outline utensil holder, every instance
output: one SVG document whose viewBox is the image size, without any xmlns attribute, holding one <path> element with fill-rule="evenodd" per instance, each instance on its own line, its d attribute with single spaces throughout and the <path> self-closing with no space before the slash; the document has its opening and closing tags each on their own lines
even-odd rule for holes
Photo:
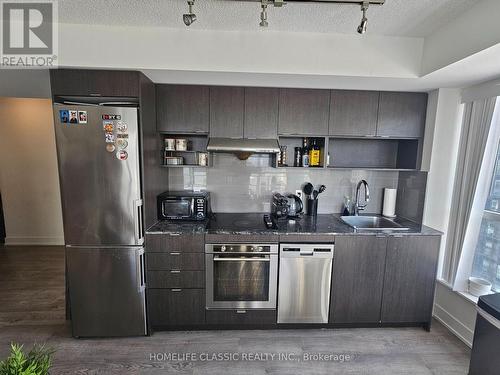
<svg viewBox="0 0 500 375">
<path fill-rule="evenodd" d="M 311 198 L 307 199 L 307 206 L 306 215 L 311 216 L 317 216 L 318 204 L 318 199 L 309 199 Z"/>
</svg>

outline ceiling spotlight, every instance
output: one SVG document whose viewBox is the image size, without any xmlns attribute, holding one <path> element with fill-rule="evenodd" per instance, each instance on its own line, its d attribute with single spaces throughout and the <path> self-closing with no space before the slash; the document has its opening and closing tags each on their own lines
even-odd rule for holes
<svg viewBox="0 0 500 375">
<path fill-rule="evenodd" d="M 367 30 L 367 24 L 368 20 L 366 16 L 366 13 L 370 4 L 369 1 L 364 1 L 361 6 L 361 8 L 363 15 L 361 22 L 357 29 L 357 32 L 360 34 L 364 34 Z"/>
<path fill-rule="evenodd" d="M 262 0 L 261 3 L 261 8 L 260 20 L 261 20 L 259 24 L 262 27 L 266 27 L 268 26 L 267 17 L 267 0 Z"/>
<path fill-rule="evenodd" d="M 190 26 L 192 23 L 196 21 L 196 16 L 193 12 L 193 10 L 194 0 L 189 0 L 187 1 L 189 9 L 188 12 L 188 13 L 183 15 L 183 22 L 184 22 L 186 26 Z"/>
<path fill-rule="evenodd" d="M 284 0 L 259 0 L 261 4 L 260 23 L 258 24 L 262 27 L 266 27 L 268 26 L 267 15 L 267 7 L 270 3 L 271 4 L 275 7 L 281 7 L 285 4 Z"/>
</svg>

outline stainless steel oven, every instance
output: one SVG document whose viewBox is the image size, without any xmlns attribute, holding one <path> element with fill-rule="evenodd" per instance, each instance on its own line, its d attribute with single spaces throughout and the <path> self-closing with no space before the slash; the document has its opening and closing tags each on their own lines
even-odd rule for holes
<svg viewBox="0 0 500 375">
<path fill-rule="evenodd" d="M 211 309 L 276 309 L 277 290 L 278 254 L 278 244 L 205 244 L 206 266 L 206 308 Z"/>
</svg>

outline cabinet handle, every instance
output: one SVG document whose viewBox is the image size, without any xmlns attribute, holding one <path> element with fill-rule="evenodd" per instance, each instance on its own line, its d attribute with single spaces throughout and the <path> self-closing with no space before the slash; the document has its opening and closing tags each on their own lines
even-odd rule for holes
<svg viewBox="0 0 500 375">
<path fill-rule="evenodd" d="M 170 233 L 167 235 L 172 236 L 180 236 L 180 233 Z"/>
<path fill-rule="evenodd" d="M 178 270 L 172 270 L 169 272 L 174 273 L 179 273 L 182 271 Z"/>
<path fill-rule="evenodd" d="M 172 292 L 180 292 L 183 290 L 181 289 L 171 289 Z"/>
<path fill-rule="evenodd" d="M 180 255 L 180 252 L 171 252 L 170 255 L 176 256 Z"/>
<path fill-rule="evenodd" d="M 236 313 L 239 314 L 246 314 L 247 311 L 245 310 L 236 310 Z"/>
</svg>

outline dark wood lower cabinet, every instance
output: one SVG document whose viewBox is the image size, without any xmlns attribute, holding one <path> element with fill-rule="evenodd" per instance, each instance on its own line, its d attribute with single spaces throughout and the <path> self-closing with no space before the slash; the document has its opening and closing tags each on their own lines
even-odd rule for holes
<svg viewBox="0 0 500 375">
<path fill-rule="evenodd" d="M 147 284 L 149 288 L 205 288 L 205 272 L 202 271 L 169 270 L 171 271 L 147 271 Z"/>
<path fill-rule="evenodd" d="M 201 325 L 205 323 L 205 289 L 148 289 L 149 320 L 152 327 L 164 327 L 187 326 Z"/>
<path fill-rule="evenodd" d="M 210 325 L 214 325 L 229 326 L 233 325 L 242 327 L 246 325 L 259 326 L 272 325 L 276 324 L 277 319 L 276 310 L 206 310 L 206 323 Z"/>
<path fill-rule="evenodd" d="M 429 323 L 431 318 L 436 279 L 436 275 L 440 242 L 440 236 L 405 235 L 400 237 L 388 237 L 387 255 L 381 318 L 383 323 L 409 323 L 416 322 Z"/>
<path fill-rule="evenodd" d="M 171 253 L 146 253 L 147 269 L 150 270 L 203 270 L 205 269 L 204 261 L 205 257 L 205 253 L 178 253 L 175 252 Z"/>
<path fill-rule="evenodd" d="M 331 294 L 330 323 L 380 323 L 380 314 L 386 257 L 387 237 L 365 236 L 336 236 Z"/>
</svg>

